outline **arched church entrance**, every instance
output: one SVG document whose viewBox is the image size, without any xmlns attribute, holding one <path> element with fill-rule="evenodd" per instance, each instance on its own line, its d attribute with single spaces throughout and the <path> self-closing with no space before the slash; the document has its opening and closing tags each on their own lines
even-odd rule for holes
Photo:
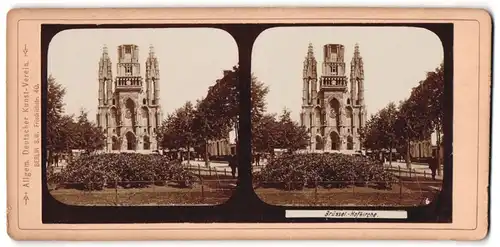
<svg viewBox="0 0 500 247">
<path fill-rule="evenodd" d="M 352 150 L 354 149 L 353 144 L 353 138 L 352 136 L 348 136 L 347 139 L 347 148 L 348 150 Z"/>
<path fill-rule="evenodd" d="M 115 136 L 113 136 L 112 139 L 112 150 L 119 150 L 119 141 L 117 137 Z"/>
<path fill-rule="evenodd" d="M 143 149 L 145 150 L 149 150 L 150 148 L 150 140 L 149 136 L 144 136 L 143 139 Z"/>
<path fill-rule="evenodd" d="M 331 144 L 331 150 L 340 150 L 340 139 L 338 134 L 334 131 L 333 130 L 330 134 Z"/>
<path fill-rule="evenodd" d="M 126 136 L 127 144 L 127 150 L 136 150 L 136 140 L 135 136 L 132 132 L 128 131 L 130 132 L 127 132 Z"/>
<path fill-rule="evenodd" d="M 323 143 L 323 139 L 320 135 L 316 135 L 315 139 L 316 143 L 315 148 L 317 150 L 322 150 L 324 146 Z"/>
</svg>

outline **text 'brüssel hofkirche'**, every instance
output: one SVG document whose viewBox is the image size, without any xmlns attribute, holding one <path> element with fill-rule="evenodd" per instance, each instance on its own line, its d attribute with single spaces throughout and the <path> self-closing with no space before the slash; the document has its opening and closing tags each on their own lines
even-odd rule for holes
<svg viewBox="0 0 500 247">
<path fill-rule="evenodd" d="M 105 131 L 106 141 L 104 151 L 109 152 L 138 151 L 147 152 L 158 149 L 155 134 L 156 129 L 161 125 L 162 114 L 159 102 L 160 102 L 160 78 L 158 60 L 154 52 L 154 48 L 150 47 L 149 54 L 145 63 L 145 79 L 141 75 L 141 68 L 139 60 L 139 49 L 137 45 L 127 44 L 118 46 L 118 61 L 116 67 L 116 76 L 113 80 L 112 69 L 112 63 L 106 47 L 103 48 L 102 56 L 99 62 L 99 87 L 98 96 L 99 102 L 97 114 L 97 123 L 99 127 Z"/>
<path fill-rule="evenodd" d="M 317 70 L 317 62 L 314 55 L 312 44 L 309 44 L 307 56 L 304 61 L 303 78 L 303 90 L 301 120 L 301 125 L 306 127 L 311 137 L 311 143 L 308 149 L 313 150 L 325 150 L 323 151 L 336 150 L 340 151 L 347 150 L 360 150 L 360 128 L 365 126 L 367 115 L 364 99 L 364 78 L 363 63 L 358 44 L 355 44 L 354 55 L 351 61 L 350 74 L 349 81 L 346 75 L 346 66 L 344 60 L 344 45 L 340 44 L 327 44 L 323 46 L 322 75 L 318 78 Z"/>
</svg>

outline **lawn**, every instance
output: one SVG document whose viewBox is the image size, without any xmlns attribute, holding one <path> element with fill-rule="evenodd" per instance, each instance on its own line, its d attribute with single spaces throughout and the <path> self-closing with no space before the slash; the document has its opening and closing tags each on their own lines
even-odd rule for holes
<svg viewBox="0 0 500 247">
<path fill-rule="evenodd" d="M 384 190 L 368 187 L 364 187 L 350 186 L 346 188 L 324 188 L 318 187 L 317 189 L 311 188 L 305 188 L 301 190 L 290 191 L 274 188 L 256 188 L 255 191 L 258 197 L 263 201 L 271 205 L 288 206 L 411 206 L 422 205 L 426 199 L 432 200 L 437 192 L 432 187 L 441 187 L 440 182 L 421 184 L 406 182 L 402 185 L 396 184 L 389 190 Z"/>
<path fill-rule="evenodd" d="M 228 200 L 234 188 L 229 182 L 221 186 L 206 184 L 202 189 L 201 185 L 196 185 L 192 188 L 179 188 L 172 186 L 152 186 L 145 188 L 126 189 L 122 188 L 88 192 L 74 189 L 62 189 L 52 190 L 51 194 L 56 200 L 69 205 L 94 206 L 139 206 L 152 205 L 156 206 L 179 205 L 216 205 L 221 204 Z M 425 186 L 418 187 L 393 185 L 392 190 L 381 190 L 368 187 L 356 187 L 324 189 L 305 188 L 299 191 L 287 191 L 271 188 L 256 188 L 256 192 L 260 199 L 271 205 L 296 206 L 412 206 L 421 205 L 426 198 L 433 198 L 434 193 Z"/>
<path fill-rule="evenodd" d="M 180 188 L 173 184 L 167 184 L 167 186 L 160 186 L 152 185 L 145 188 L 108 188 L 98 191 L 85 191 L 73 189 L 52 189 L 50 192 L 53 197 L 62 203 L 70 205 L 89 206 L 143 206 L 152 205 L 156 206 L 187 205 L 216 205 L 221 204 L 228 200 L 231 195 L 234 188 L 230 180 L 218 182 L 214 181 L 208 182 L 204 182 L 203 186 L 200 184 L 196 184 L 191 188 Z"/>
</svg>

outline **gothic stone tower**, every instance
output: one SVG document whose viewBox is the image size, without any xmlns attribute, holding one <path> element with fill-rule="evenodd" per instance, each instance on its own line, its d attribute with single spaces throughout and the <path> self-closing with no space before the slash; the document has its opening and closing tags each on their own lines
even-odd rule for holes
<svg viewBox="0 0 500 247">
<path fill-rule="evenodd" d="M 112 69 L 112 64 L 106 47 L 103 48 L 103 52 L 99 64 L 99 101 L 97 117 L 98 126 L 105 130 L 107 143 L 104 149 L 107 152 L 118 152 L 131 151 L 148 152 L 157 149 L 155 131 L 160 126 L 162 117 L 159 102 L 159 71 L 158 60 L 155 55 L 153 47 L 150 47 L 149 55 L 146 61 L 145 81 L 140 73 L 139 52 L 138 46 L 132 44 L 118 45 L 118 62 L 116 67 L 117 73 L 115 80 L 113 82 Z"/>
<path fill-rule="evenodd" d="M 307 55 L 304 62 L 303 79 L 303 91 L 301 119 L 301 124 L 306 127 L 311 137 L 311 144 L 309 149 L 326 151 L 333 150 L 361 150 L 359 129 L 365 125 L 366 117 L 366 112 L 364 103 L 363 74 L 363 64 L 358 45 L 356 45 L 354 55 L 351 64 L 350 87 L 348 87 L 348 80 L 346 74 L 346 66 L 344 60 L 344 46 L 340 44 L 328 44 L 323 46 L 323 53 L 322 74 L 319 81 L 319 85 L 317 85 L 317 63 L 314 56 L 312 44 L 309 44 Z"/>
</svg>

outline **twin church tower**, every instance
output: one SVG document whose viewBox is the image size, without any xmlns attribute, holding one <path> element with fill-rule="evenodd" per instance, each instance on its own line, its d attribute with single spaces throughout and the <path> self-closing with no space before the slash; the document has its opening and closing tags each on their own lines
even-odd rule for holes
<svg viewBox="0 0 500 247">
<path fill-rule="evenodd" d="M 118 61 L 116 65 L 116 77 L 113 79 L 112 68 L 112 63 L 108 53 L 107 46 L 103 48 L 102 55 L 99 62 L 99 70 L 98 79 L 99 83 L 97 121 L 97 125 L 105 131 L 106 141 L 104 152 L 119 152 L 136 151 L 149 152 L 157 149 L 157 145 L 155 133 L 158 128 L 161 124 L 162 115 L 160 105 L 160 78 L 158 60 L 155 55 L 154 48 L 150 47 L 148 56 L 145 63 L 145 79 L 141 75 L 141 68 L 139 60 L 139 49 L 137 45 L 130 44 L 118 45 Z"/>
<path fill-rule="evenodd" d="M 359 51 L 359 44 L 355 45 L 353 58 L 350 65 L 350 78 L 346 77 L 346 65 L 344 61 L 344 54 L 345 50 L 344 45 L 338 44 L 327 44 L 323 46 L 323 51 L 322 74 L 318 78 L 317 69 L 317 62 L 314 55 L 312 44 L 309 44 L 307 55 L 304 60 L 303 79 L 303 89 L 301 119 L 301 125 L 305 127 L 310 135 L 311 139 L 309 150 L 337 151 L 352 150 L 361 150 L 360 129 L 365 126 L 367 115 L 364 99 L 364 78 L 363 61 Z"/>
<path fill-rule="evenodd" d="M 161 124 L 162 116 L 160 105 L 160 77 L 158 60 L 151 46 L 145 64 L 145 77 L 141 77 L 141 68 L 139 60 L 139 49 L 137 45 L 130 44 L 118 45 L 118 61 L 116 65 L 116 77 L 113 79 L 112 63 L 106 46 L 103 50 L 99 63 L 99 79 L 97 125 L 105 131 L 106 141 L 104 152 L 140 151 L 147 152 L 158 149 L 155 133 Z M 344 61 L 344 46 L 340 44 L 327 44 L 323 46 L 322 74 L 318 78 L 317 63 L 314 54 L 312 44 L 309 44 L 307 55 L 304 60 L 302 109 L 301 114 L 301 125 L 305 126 L 311 137 L 310 150 L 361 150 L 360 129 L 365 126 L 367 115 L 364 99 L 364 80 L 363 61 L 359 51 L 359 46 L 356 44 L 351 62 L 349 80 L 346 75 L 346 65 Z"/>
</svg>

